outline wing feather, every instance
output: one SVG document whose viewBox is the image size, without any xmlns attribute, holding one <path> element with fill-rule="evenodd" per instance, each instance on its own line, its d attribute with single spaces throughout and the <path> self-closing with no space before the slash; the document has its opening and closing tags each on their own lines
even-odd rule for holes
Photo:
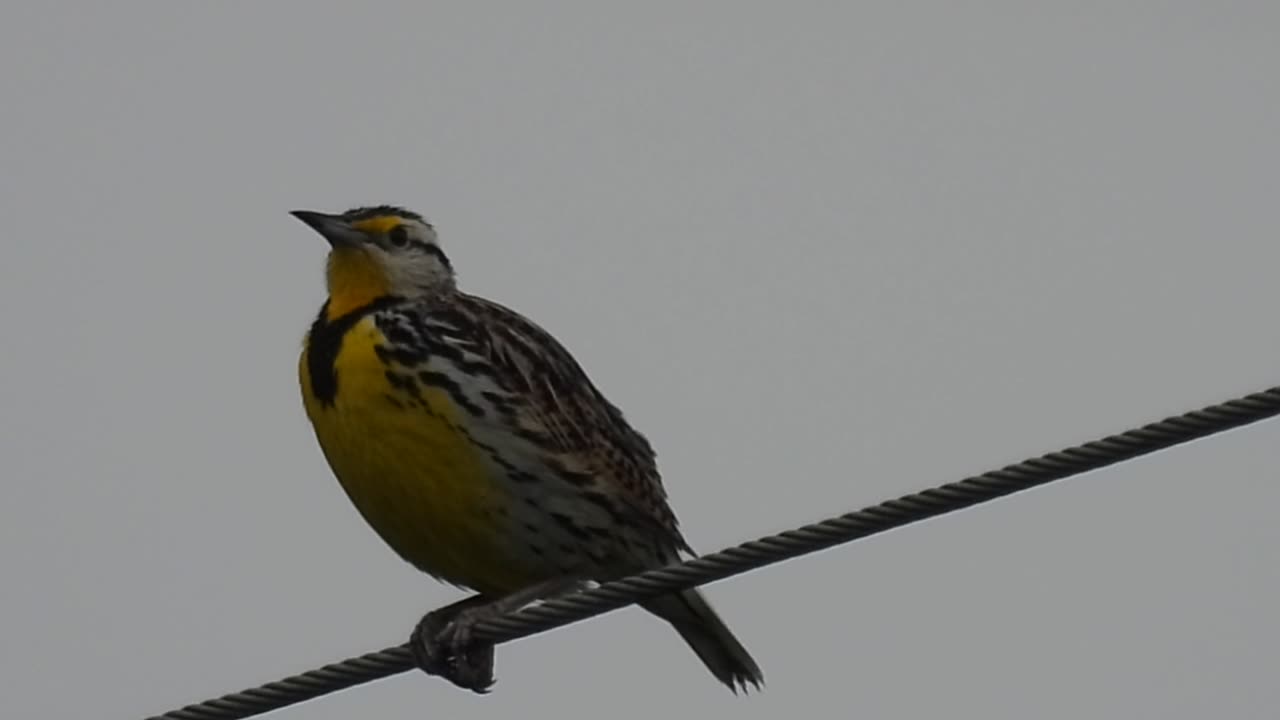
<svg viewBox="0 0 1280 720">
<path fill-rule="evenodd" d="M 551 334 L 517 312 L 489 300 L 460 293 L 459 310 L 475 319 L 477 332 L 499 379 L 509 385 L 507 399 L 522 430 L 543 434 L 540 445 L 547 449 L 549 465 L 578 476 L 577 482 L 590 483 L 594 490 L 618 502 L 623 515 L 639 526 L 644 527 L 669 555 L 691 550 L 679 531 L 657 468 L 655 452 L 645 437 L 631 426 L 620 410 L 597 389 L 576 360 Z"/>
</svg>

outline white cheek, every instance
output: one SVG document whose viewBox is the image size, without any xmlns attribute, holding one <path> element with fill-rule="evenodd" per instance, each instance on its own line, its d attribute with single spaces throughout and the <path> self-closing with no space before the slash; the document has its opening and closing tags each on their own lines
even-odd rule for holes
<svg viewBox="0 0 1280 720">
<path fill-rule="evenodd" d="M 376 257 L 384 269 L 391 289 L 399 295 L 412 295 L 421 290 L 437 287 L 450 280 L 450 272 L 433 256 L 414 253 L 412 255 L 399 257 L 388 257 L 384 255 Z"/>
</svg>

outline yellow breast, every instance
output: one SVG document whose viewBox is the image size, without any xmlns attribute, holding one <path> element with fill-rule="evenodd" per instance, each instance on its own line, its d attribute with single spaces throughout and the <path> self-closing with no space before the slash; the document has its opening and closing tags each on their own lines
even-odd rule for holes
<svg viewBox="0 0 1280 720">
<path fill-rule="evenodd" d="M 448 581 L 488 593 L 508 592 L 528 581 L 510 564 L 511 551 L 504 551 L 506 536 L 501 529 L 507 515 L 507 499 L 481 451 L 473 446 L 462 431 L 467 420 L 445 392 L 420 383 L 413 394 L 388 378 L 388 368 L 374 348 L 386 342 L 370 317 L 363 318 L 344 334 L 333 362 L 337 383 L 331 404 L 316 396 L 308 357 L 311 341 L 301 357 L 300 371 L 303 399 L 321 448 L 342 487 L 368 523 L 402 557 L 424 571 Z"/>
</svg>

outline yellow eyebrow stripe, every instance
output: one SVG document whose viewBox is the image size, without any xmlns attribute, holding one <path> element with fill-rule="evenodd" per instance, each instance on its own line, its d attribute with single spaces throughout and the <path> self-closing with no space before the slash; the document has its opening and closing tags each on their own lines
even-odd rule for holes
<svg viewBox="0 0 1280 720">
<path fill-rule="evenodd" d="M 402 224 L 403 219 L 399 217 L 391 215 L 384 215 L 360 220 L 352 223 L 353 228 L 362 232 L 373 234 L 384 234 L 388 232 L 392 229 Z"/>
</svg>

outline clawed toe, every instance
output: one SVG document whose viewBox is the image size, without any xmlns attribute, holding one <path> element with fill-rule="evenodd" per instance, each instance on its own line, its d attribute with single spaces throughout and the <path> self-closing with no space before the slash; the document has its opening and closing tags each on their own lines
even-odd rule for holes
<svg viewBox="0 0 1280 720">
<path fill-rule="evenodd" d="M 573 576 L 565 576 L 542 581 L 496 599 L 477 595 L 427 614 L 416 626 L 410 638 L 410 649 L 416 665 L 426 673 L 441 677 L 460 687 L 484 694 L 494 685 L 495 648 L 491 642 L 475 642 L 474 629 L 480 622 L 512 612 L 535 600 L 554 596 L 582 587 L 583 579 Z"/>
<path fill-rule="evenodd" d="M 486 615 L 477 611 L 483 608 L 468 608 L 450 612 L 451 607 L 428 614 L 417 624 L 410 638 L 410 649 L 416 665 L 426 673 L 444 678 L 455 685 L 482 694 L 487 693 L 494 683 L 494 666 L 495 652 L 492 643 L 477 644 L 472 641 L 475 624 Z"/>
<path fill-rule="evenodd" d="M 410 637 L 409 646 L 415 665 L 428 674 L 447 678 L 453 673 L 446 646 L 439 642 L 438 638 L 448 623 L 447 619 L 441 618 L 438 611 L 425 615 L 415 627 Z"/>
</svg>

